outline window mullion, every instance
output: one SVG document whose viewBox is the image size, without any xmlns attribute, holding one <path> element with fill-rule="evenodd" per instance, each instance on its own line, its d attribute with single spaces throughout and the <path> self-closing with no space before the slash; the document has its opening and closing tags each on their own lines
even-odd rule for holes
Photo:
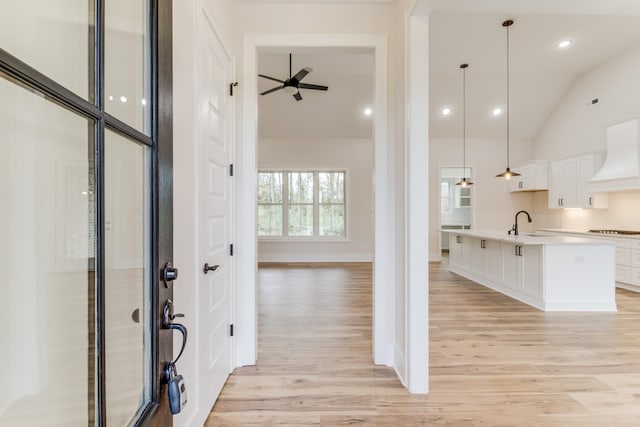
<svg viewBox="0 0 640 427">
<path fill-rule="evenodd" d="M 313 182 L 313 237 L 319 237 L 319 172 L 314 170 L 313 177 L 314 175 Z"/>
<path fill-rule="evenodd" d="M 283 229 L 282 232 L 282 236 L 288 236 L 289 220 L 288 216 L 289 208 L 289 178 L 288 171 L 282 171 L 282 180 L 283 186 L 282 193 L 283 197 L 282 208 L 282 225 Z"/>
</svg>

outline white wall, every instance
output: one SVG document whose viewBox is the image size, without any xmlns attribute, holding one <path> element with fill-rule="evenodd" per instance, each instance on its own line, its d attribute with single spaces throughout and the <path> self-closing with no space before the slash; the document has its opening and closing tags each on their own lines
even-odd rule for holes
<svg viewBox="0 0 640 427">
<path fill-rule="evenodd" d="M 616 56 L 578 77 L 560 102 L 533 139 L 533 151 L 536 158 L 554 160 L 590 152 L 606 150 L 606 127 L 640 116 L 640 46 L 636 46 Z M 547 192 L 536 194 L 534 200 L 533 216 L 537 227 L 561 228 L 585 230 L 591 228 L 615 228 L 640 230 L 640 223 L 633 213 L 637 213 L 640 208 L 640 190 L 609 194 L 609 208 L 602 210 L 559 210 L 547 208 Z M 587 107 L 583 106 L 586 101 L 596 97 L 600 99 L 597 104 Z"/>
<path fill-rule="evenodd" d="M 472 203 L 472 228 L 478 230 L 509 230 L 514 222 L 514 216 L 517 211 L 523 209 L 533 213 L 533 193 L 509 193 L 507 180 L 494 177 L 506 168 L 506 141 L 501 139 L 467 138 L 467 165 L 473 169 Z M 429 149 L 429 216 L 430 220 L 429 249 L 429 261 L 437 261 L 441 259 L 441 236 L 439 232 L 440 220 L 439 175 L 441 166 L 462 166 L 461 138 L 431 138 Z M 516 170 L 517 166 L 531 161 L 531 144 L 527 141 L 510 141 L 511 155 L 511 169 Z M 532 215 L 534 222 L 530 224 L 518 224 L 523 231 L 532 231 L 538 223 L 536 216 Z"/>
<path fill-rule="evenodd" d="M 326 169 L 347 170 L 347 240 L 326 242 L 286 242 L 269 239 L 264 239 L 259 242 L 259 261 L 264 262 L 351 262 L 372 261 L 373 251 L 373 223 L 372 219 L 373 201 L 372 195 L 373 171 L 373 141 L 369 139 L 331 139 L 317 140 L 313 139 L 277 140 L 259 140 L 258 149 L 258 160 L 259 168 L 281 169 Z"/>
</svg>

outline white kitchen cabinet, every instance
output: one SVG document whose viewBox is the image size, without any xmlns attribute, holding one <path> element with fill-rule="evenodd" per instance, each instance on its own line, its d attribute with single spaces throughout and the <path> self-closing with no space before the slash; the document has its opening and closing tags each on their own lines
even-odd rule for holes
<svg viewBox="0 0 640 427">
<path fill-rule="evenodd" d="M 503 263 L 502 268 L 503 272 L 502 276 L 503 278 L 502 285 L 507 288 L 514 290 L 517 288 L 518 276 L 517 259 L 517 248 L 520 246 L 509 243 L 502 243 L 501 248 Z"/>
<path fill-rule="evenodd" d="M 509 181 L 509 191 L 512 192 L 535 191 L 546 190 L 548 189 L 548 162 L 544 161 L 534 161 L 533 163 L 513 168 L 514 171 L 520 173 L 520 176 L 512 177 Z"/>
<path fill-rule="evenodd" d="M 508 243 L 502 243 L 503 269 L 503 285 L 515 291 L 524 293 L 535 298 L 541 298 L 542 294 L 540 246 L 536 246 L 516 245 Z"/>
<path fill-rule="evenodd" d="M 456 266 L 465 270 L 471 271 L 472 253 L 472 246 L 473 238 L 469 236 L 464 236 L 454 233 L 450 233 L 449 261 L 451 265 Z"/>
<path fill-rule="evenodd" d="M 605 193 L 592 193 L 588 191 L 588 182 L 595 173 L 601 163 L 601 156 L 598 154 L 589 154 L 583 156 L 550 162 L 549 166 L 548 199 L 548 207 L 552 209 L 565 208 L 608 208 L 608 195 Z"/>
<path fill-rule="evenodd" d="M 502 282 L 502 258 L 500 242 L 491 239 L 473 238 L 472 242 L 471 267 L 472 273 L 496 283 Z"/>
<path fill-rule="evenodd" d="M 457 235 L 453 233 L 449 233 L 449 262 L 450 266 L 458 267 L 461 266 L 462 252 L 462 236 Z"/>
<path fill-rule="evenodd" d="M 588 182 L 600 168 L 604 160 L 603 154 L 590 154 L 576 158 L 577 166 L 577 207 L 584 208 L 608 208 L 608 193 L 593 193 L 588 190 Z"/>
<path fill-rule="evenodd" d="M 577 164 L 576 159 L 565 159 L 549 163 L 549 182 L 548 203 L 550 209 L 559 208 L 570 208 L 577 207 Z"/>
<path fill-rule="evenodd" d="M 471 271 L 481 277 L 486 277 L 487 267 L 486 269 L 487 262 L 486 249 L 485 251 L 484 246 L 487 240 L 479 238 L 472 238 Z"/>
</svg>

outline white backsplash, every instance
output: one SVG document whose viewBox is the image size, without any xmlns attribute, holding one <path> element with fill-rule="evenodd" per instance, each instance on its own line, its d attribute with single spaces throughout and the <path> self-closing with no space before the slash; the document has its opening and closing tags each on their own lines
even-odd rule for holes
<svg viewBox="0 0 640 427">
<path fill-rule="evenodd" d="M 609 193 L 609 209 L 548 209 L 547 204 L 548 192 L 537 192 L 534 196 L 534 209 L 532 215 L 536 228 L 552 228 L 576 230 L 601 229 L 615 229 L 640 231 L 640 190 L 634 191 Z"/>
</svg>

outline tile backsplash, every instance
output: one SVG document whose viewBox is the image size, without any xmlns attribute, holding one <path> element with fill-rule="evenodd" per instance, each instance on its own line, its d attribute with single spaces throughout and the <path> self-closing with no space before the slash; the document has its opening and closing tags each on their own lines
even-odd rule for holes
<svg viewBox="0 0 640 427">
<path fill-rule="evenodd" d="M 640 231 L 640 190 L 609 193 L 609 209 L 548 209 L 547 199 L 549 194 L 545 191 L 535 193 L 533 215 L 536 228 L 556 228 L 578 230 L 605 228 Z"/>
</svg>

